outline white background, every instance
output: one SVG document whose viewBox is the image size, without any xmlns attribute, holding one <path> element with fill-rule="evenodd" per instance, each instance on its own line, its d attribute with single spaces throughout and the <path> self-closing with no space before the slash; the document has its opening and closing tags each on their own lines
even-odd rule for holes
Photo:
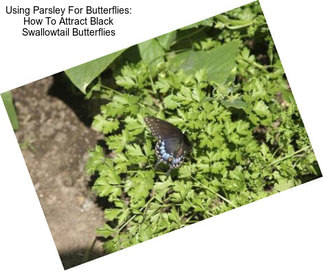
<svg viewBox="0 0 323 271">
<path fill-rule="evenodd" d="M 322 217 L 323 197 L 323 185 L 322 178 L 201 222 L 74 268 L 74 270 L 165 270 L 323 270 L 322 254 L 323 238 L 323 221 Z M 249 2 L 241 0 L 203 1 L 136 1 L 46 1 L 14 1 L 2 0 L 0 4 L 0 35 L 1 39 L 0 60 L 0 92 L 11 89 L 145 40 L 220 13 Z M 2 103 L 0 102 L 0 179 L 1 183 L 0 212 L 1 216 L 0 233 L 0 270 L 63 270 L 59 257 L 18 145 Z M 272 0 L 261 0 L 261 4 L 293 92 L 318 160 L 322 167 L 323 151 L 321 143 L 323 137 L 322 122 L 323 109 L 322 102 L 322 25 L 320 0 L 295 1 L 291 0 L 278 1 Z M 21 17 L 4 15 L 4 5 L 30 6 L 37 3 L 45 6 L 47 2 L 47 6 L 57 6 L 81 3 L 96 5 L 115 5 L 132 7 L 132 16 L 118 18 L 119 23 L 116 27 L 118 34 L 117 38 L 24 38 L 20 36 Z"/>
</svg>

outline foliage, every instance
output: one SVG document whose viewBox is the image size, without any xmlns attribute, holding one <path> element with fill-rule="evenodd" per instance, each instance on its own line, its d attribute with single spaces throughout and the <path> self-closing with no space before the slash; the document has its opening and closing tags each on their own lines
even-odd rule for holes
<svg viewBox="0 0 323 271">
<path fill-rule="evenodd" d="M 104 244 L 105 252 L 110 253 L 251 202 L 310 180 L 321 175 L 317 163 L 264 18 L 258 3 L 248 5 L 169 33 L 125 50 L 113 63 L 109 70 L 115 80 L 104 86 L 102 77 L 86 91 L 109 101 L 101 107 L 101 113 L 94 117 L 93 128 L 105 134 L 105 146 L 98 145 L 91 151 L 87 167 L 87 173 L 96 177 L 93 189 L 99 197 L 105 197 L 108 207 L 105 211 L 106 224 L 96 231 L 107 240 Z M 154 149 L 155 140 L 147 129 L 143 117 L 151 115 L 167 120 L 181 129 L 193 144 L 192 154 L 179 169 L 173 170 L 169 178 L 165 177 L 165 167 L 155 171 L 152 167 L 156 160 Z"/>
<path fill-rule="evenodd" d="M 1 96 L 7 112 L 12 126 L 15 131 L 19 129 L 19 124 L 15 106 L 14 105 L 12 95 L 10 91 L 9 91 L 1 94 Z"/>
<path fill-rule="evenodd" d="M 124 50 L 121 50 L 114 53 L 97 59 L 90 62 L 86 63 L 65 71 L 66 74 L 71 81 L 77 86 L 79 90 L 85 94 L 87 88 L 93 80 L 115 60 L 123 51 Z"/>
</svg>

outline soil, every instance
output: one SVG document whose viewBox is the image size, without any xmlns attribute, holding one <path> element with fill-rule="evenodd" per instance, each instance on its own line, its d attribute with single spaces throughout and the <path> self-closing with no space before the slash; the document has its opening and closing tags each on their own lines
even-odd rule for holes
<svg viewBox="0 0 323 271">
<path fill-rule="evenodd" d="M 90 128 L 91 118 L 95 112 L 89 112 L 88 108 L 94 108 L 98 110 L 100 104 L 90 104 L 84 99 L 84 95 L 75 90 L 64 74 L 60 73 L 16 89 L 12 91 L 20 126 L 16 134 L 19 143 L 36 191 L 45 215 L 54 240 L 65 269 L 103 255 L 102 243 L 97 239 L 92 251 L 91 246 L 95 238 L 95 229 L 104 224 L 103 209 L 90 189 L 91 178 L 85 174 L 85 167 L 88 157 L 88 152 L 100 139 L 100 135 Z M 86 255 L 91 251 L 90 258 Z"/>
</svg>

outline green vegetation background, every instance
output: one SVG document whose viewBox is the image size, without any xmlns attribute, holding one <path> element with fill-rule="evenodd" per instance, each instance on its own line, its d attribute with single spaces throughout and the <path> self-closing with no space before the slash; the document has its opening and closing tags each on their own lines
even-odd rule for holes
<svg viewBox="0 0 323 271">
<path fill-rule="evenodd" d="M 101 98 L 107 101 L 101 108 L 101 113 L 95 116 L 92 127 L 105 135 L 105 146 L 98 145 L 91 151 L 86 173 L 95 176 L 93 189 L 99 197 L 105 198 L 108 207 L 105 211 L 106 224 L 97 230 L 97 234 L 106 238 L 104 246 L 106 252 L 110 253 L 221 213 L 322 176 L 319 168 L 262 12 L 258 1 L 250 4 L 169 33 L 72 69 L 65 72 L 71 80 L 89 99 Z M 155 140 L 147 129 L 143 117 L 152 115 L 169 121 L 184 131 L 193 144 L 193 152 L 180 168 L 172 171 L 171 177 L 166 180 L 164 171 L 152 170 L 156 159 L 154 152 Z"/>
</svg>

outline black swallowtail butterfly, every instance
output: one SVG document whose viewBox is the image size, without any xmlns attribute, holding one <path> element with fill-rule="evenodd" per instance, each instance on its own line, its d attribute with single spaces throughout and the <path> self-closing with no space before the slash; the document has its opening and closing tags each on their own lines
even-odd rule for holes
<svg viewBox="0 0 323 271">
<path fill-rule="evenodd" d="M 150 116 L 144 119 L 148 126 L 151 131 L 152 135 L 158 140 L 155 149 L 156 155 L 158 159 L 154 167 L 156 169 L 159 163 L 164 163 L 169 165 L 170 167 L 166 175 L 167 177 L 170 173 L 171 169 L 179 167 L 183 162 L 186 154 L 190 152 L 192 147 L 186 136 L 175 126 L 163 120 Z"/>
</svg>

